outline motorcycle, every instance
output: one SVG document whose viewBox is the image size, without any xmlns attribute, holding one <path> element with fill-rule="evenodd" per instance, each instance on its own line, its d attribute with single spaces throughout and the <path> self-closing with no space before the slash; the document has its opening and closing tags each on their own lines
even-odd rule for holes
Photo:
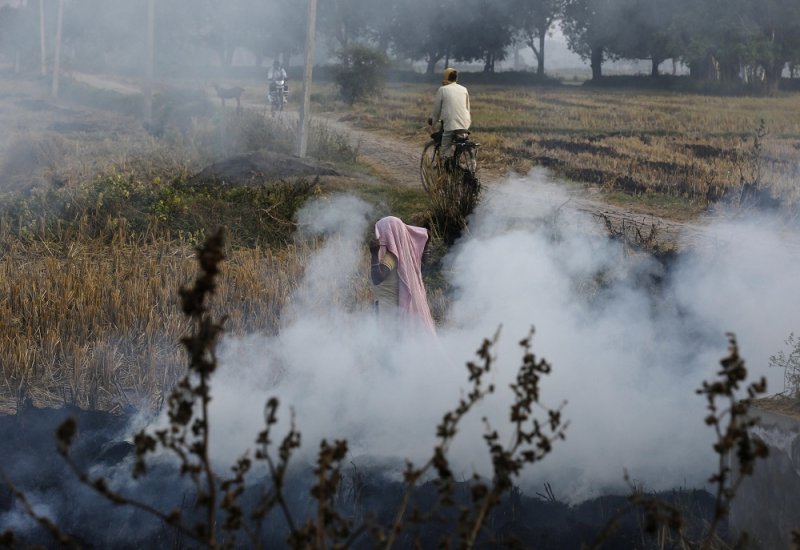
<svg viewBox="0 0 800 550">
<path fill-rule="evenodd" d="M 272 113 L 282 111 L 288 100 L 288 87 L 285 80 L 281 79 L 272 82 L 268 95 L 268 99 L 271 106 Z"/>
</svg>

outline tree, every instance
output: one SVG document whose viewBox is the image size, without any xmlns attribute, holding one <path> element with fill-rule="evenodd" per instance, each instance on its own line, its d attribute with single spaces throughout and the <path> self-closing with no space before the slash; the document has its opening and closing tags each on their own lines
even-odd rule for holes
<svg viewBox="0 0 800 550">
<path fill-rule="evenodd" d="M 390 18 L 391 23 L 390 32 L 391 42 L 395 51 L 402 56 L 413 60 L 424 59 L 426 63 L 426 74 L 434 74 L 436 63 L 447 56 L 451 47 L 451 38 L 455 31 L 451 21 L 447 16 L 453 6 L 451 0 L 399 0 L 394 3 Z"/>
<path fill-rule="evenodd" d="M 538 76 L 544 76 L 544 60 L 545 56 L 544 49 L 546 36 L 557 19 L 562 16 L 566 0 L 514 0 L 514 5 L 515 26 L 525 43 L 532 49 L 537 59 L 537 72 Z"/>
<path fill-rule="evenodd" d="M 754 56 L 756 64 L 763 69 L 763 81 L 767 90 L 771 92 L 777 91 L 784 67 L 791 61 L 800 55 L 800 4 L 795 0 L 750 0 L 748 4 L 751 27 L 747 29 L 752 32 L 751 41 L 754 45 Z"/>
<path fill-rule="evenodd" d="M 38 52 L 39 42 L 35 37 L 37 37 L 38 15 L 33 9 L 31 5 L 25 5 L 18 7 L 13 7 L 6 5 L 0 7 L 0 51 L 4 52 L 13 64 L 15 73 L 23 70 L 23 66 L 32 66 Z"/>
<path fill-rule="evenodd" d="M 382 3 L 371 0 L 319 0 L 319 18 L 321 32 L 327 36 L 337 50 L 345 50 L 355 42 L 369 40 L 373 35 L 374 26 L 381 16 Z"/>
<path fill-rule="evenodd" d="M 472 61 L 481 60 L 484 64 L 483 72 L 495 72 L 495 62 L 505 58 L 507 49 L 513 42 L 513 0 L 461 0 L 459 9 L 451 11 L 448 16 L 453 20 L 454 31 L 448 36 L 452 42 L 452 58 L 463 61 Z"/>
<path fill-rule="evenodd" d="M 381 51 L 362 45 L 355 45 L 339 51 L 338 55 L 340 62 L 334 69 L 334 80 L 339 88 L 341 98 L 351 105 L 357 101 L 379 93 L 383 85 L 383 74 L 387 60 Z"/>
<path fill-rule="evenodd" d="M 592 72 L 592 78 L 596 80 L 602 77 L 602 64 L 605 59 L 613 57 L 614 46 L 619 34 L 620 25 L 625 23 L 620 15 L 621 4 L 626 0 L 567 0 L 565 7 L 562 28 L 566 37 L 569 48 L 583 58 L 590 61 Z"/>
<path fill-rule="evenodd" d="M 258 66 L 262 65 L 264 58 L 276 59 L 282 55 L 284 65 L 288 65 L 290 57 L 303 51 L 303 39 L 305 35 L 306 13 L 306 3 L 292 0 L 269 0 L 263 2 L 251 3 L 246 17 L 242 19 L 237 29 L 242 45 L 248 48 L 256 57 L 256 62 Z"/>
<path fill-rule="evenodd" d="M 619 28 L 620 33 L 610 46 L 618 57 L 633 59 L 651 59 L 651 76 L 658 77 L 658 67 L 664 60 L 677 55 L 677 41 L 675 37 L 676 28 L 673 22 L 674 6 L 661 0 L 629 0 L 618 4 L 616 13 L 620 20 Z"/>
</svg>

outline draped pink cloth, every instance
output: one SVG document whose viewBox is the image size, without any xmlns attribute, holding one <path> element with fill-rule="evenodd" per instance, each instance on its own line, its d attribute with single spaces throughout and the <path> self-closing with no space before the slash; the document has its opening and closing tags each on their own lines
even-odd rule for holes
<svg viewBox="0 0 800 550">
<path fill-rule="evenodd" d="M 380 246 L 377 259 L 382 260 L 387 250 L 396 256 L 399 285 L 398 297 L 400 310 L 413 315 L 421 321 L 426 329 L 435 335 L 435 326 L 430 311 L 422 278 L 421 269 L 422 255 L 429 235 L 425 228 L 406 225 L 401 219 L 391 216 L 380 219 L 376 224 L 375 230 Z"/>
</svg>

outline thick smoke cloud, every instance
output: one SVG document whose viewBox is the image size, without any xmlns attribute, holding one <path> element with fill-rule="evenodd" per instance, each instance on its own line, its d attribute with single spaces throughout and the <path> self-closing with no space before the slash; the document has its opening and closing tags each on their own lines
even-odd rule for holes
<svg viewBox="0 0 800 550">
<path fill-rule="evenodd" d="M 769 376 L 771 390 L 781 390 L 781 373 L 767 370 L 767 359 L 794 328 L 792 314 L 800 305 L 791 274 L 797 272 L 800 257 L 782 244 L 781 236 L 766 223 L 720 222 L 707 227 L 669 273 L 649 257 L 627 253 L 623 246 L 606 238 L 593 220 L 568 208 L 569 197 L 537 171 L 524 178 L 514 177 L 491 189 L 472 220 L 470 232 L 446 259 L 446 269 L 455 289 L 452 305 L 435 344 L 378 324 L 368 311 L 353 310 L 344 301 L 332 302 L 325 297 L 349 292 L 361 274 L 367 214 L 358 200 L 343 199 L 312 209 L 309 219 L 321 221 L 330 216 L 339 231 L 331 234 L 315 258 L 293 304 L 293 314 L 276 338 L 254 336 L 226 341 L 214 395 L 215 457 L 227 461 L 249 446 L 260 427 L 261 409 L 268 396 L 279 396 L 285 421 L 292 406 L 304 442 L 301 460 L 311 462 L 320 438 L 348 438 L 355 463 L 425 459 L 434 444 L 434 427 L 445 411 L 453 408 L 467 386 L 464 365 L 483 339 L 502 327 L 493 379 L 499 391 L 465 422 L 453 451 L 454 466 L 465 476 L 489 472 L 480 418 L 485 415 L 496 428 L 506 424 L 509 390 L 521 355 L 516 343 L 535 324 L 534 351 L 554 364 L 553 374 L 544 382 L 543 401 L 551 407 L 567 400 L 564 415 L 571 422 L 566 438 L 545 461 L 529 470 L 522 482 L 529 489 L 550 481 L 559 497 L 577 501 L 608 490 L 621 490 L 624 469 L 653 489 L 702 485 L 714 466 L 710 432 L 703 423 L 704 403 L 693 391 L 713 375 L 726 349 L 725 331 L 736 331 L 753 376 Z"/>
</svg>

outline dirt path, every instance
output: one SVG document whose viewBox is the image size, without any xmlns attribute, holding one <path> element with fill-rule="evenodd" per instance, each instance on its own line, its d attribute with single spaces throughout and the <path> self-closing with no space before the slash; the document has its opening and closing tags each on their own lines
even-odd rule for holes
<svg viewBox="0 0 800 550">
<path fill-rule="evenodd" d="M 405 142 L 378 132 L 363 130 L 341 120 L 338 114 L 322 114 L 315 116 L 333 130 L 346 137 L 350 145 L 358 150 L 360 161 L 368 165 L 378 177 L 391 184 L 410 187 L 421 187 L 419 176 L 420 153 L 425 142 L 424 133 L 420 132 L 421 138 L 418 143 Z M 701 240 L 696 238 L 703 232 L 702 223 L 689 224 L 670 220 L 641 211 L 636 211 L 604 202 L 599 192 L 581 187 L 569 190 L 570 198 L 563 208 L 574 209 L 594 216 L 599 225 L 619 234 L 624 234 L 635 239 L 652 235 L 653 243 L 663 247 L 676 247 L 681 240 L 690 242 Z M 141 93 L 133 83 L 110 76 L 75 73 L 72 77 L 91 86 L 129 95 Z M 260 94 L 255 92 L 242 96 L 242 107 L 261 113 L 268 113 Z M 503 179 L 503 175 L 484 171 L 480 175 L 483 184 L 490 187 Z M 285 111 L 279 115 L 288 124 L 296 123 L 297 111 Z M 216 100 L 213 91 L 209 91 L 209 97 Z"/>
<path fill-rule="evenodd" d="M 389 138 L 378 133 L 356 128 L 331 116 L 318 117 L 325 121 L 330 128 L 346 136 L 350 144 L 357 149 L 360 160 L 370 166 L 378 176 L 384 179 L 389 183 L 402 186 L 421 187 L 419 172 L 420 156 L 424 141 L 418 144 L 412 144 Z"/>
<path fill-rule="evenodd" d="M 670 220 L 644 212 L 640 212 L 609 204 L 603 201 L 599 191 L 580 187 L 568 190 L 571 199 L 563 206 L 592 215 L 602 227 L 609 226 L 610 230 L 634 239 L 641 237 L 645 239 L 652 235 L 653 243 L 667 248 L 675 245 L 688 234 L 702 234 L 702 224 L 690 224 Z M 379 176 L 394 184 L 413 187 L 420 187 L 419 170 L 420 154 L 425 142 L 423 138 L 419 143 L 413 144 L 389 137 L 383 134 L 356 128 L 349 124 L 336 119 L 333 115 L 321 116 L 333 129 L 346 136 L 352 146 L 357 147 L 361 161 L 371 166 Z M 491 187 L 504 179 L 504 175 L 484 172 L 480 173 L 482 183 L 486 186 Z"/>
</svg>

